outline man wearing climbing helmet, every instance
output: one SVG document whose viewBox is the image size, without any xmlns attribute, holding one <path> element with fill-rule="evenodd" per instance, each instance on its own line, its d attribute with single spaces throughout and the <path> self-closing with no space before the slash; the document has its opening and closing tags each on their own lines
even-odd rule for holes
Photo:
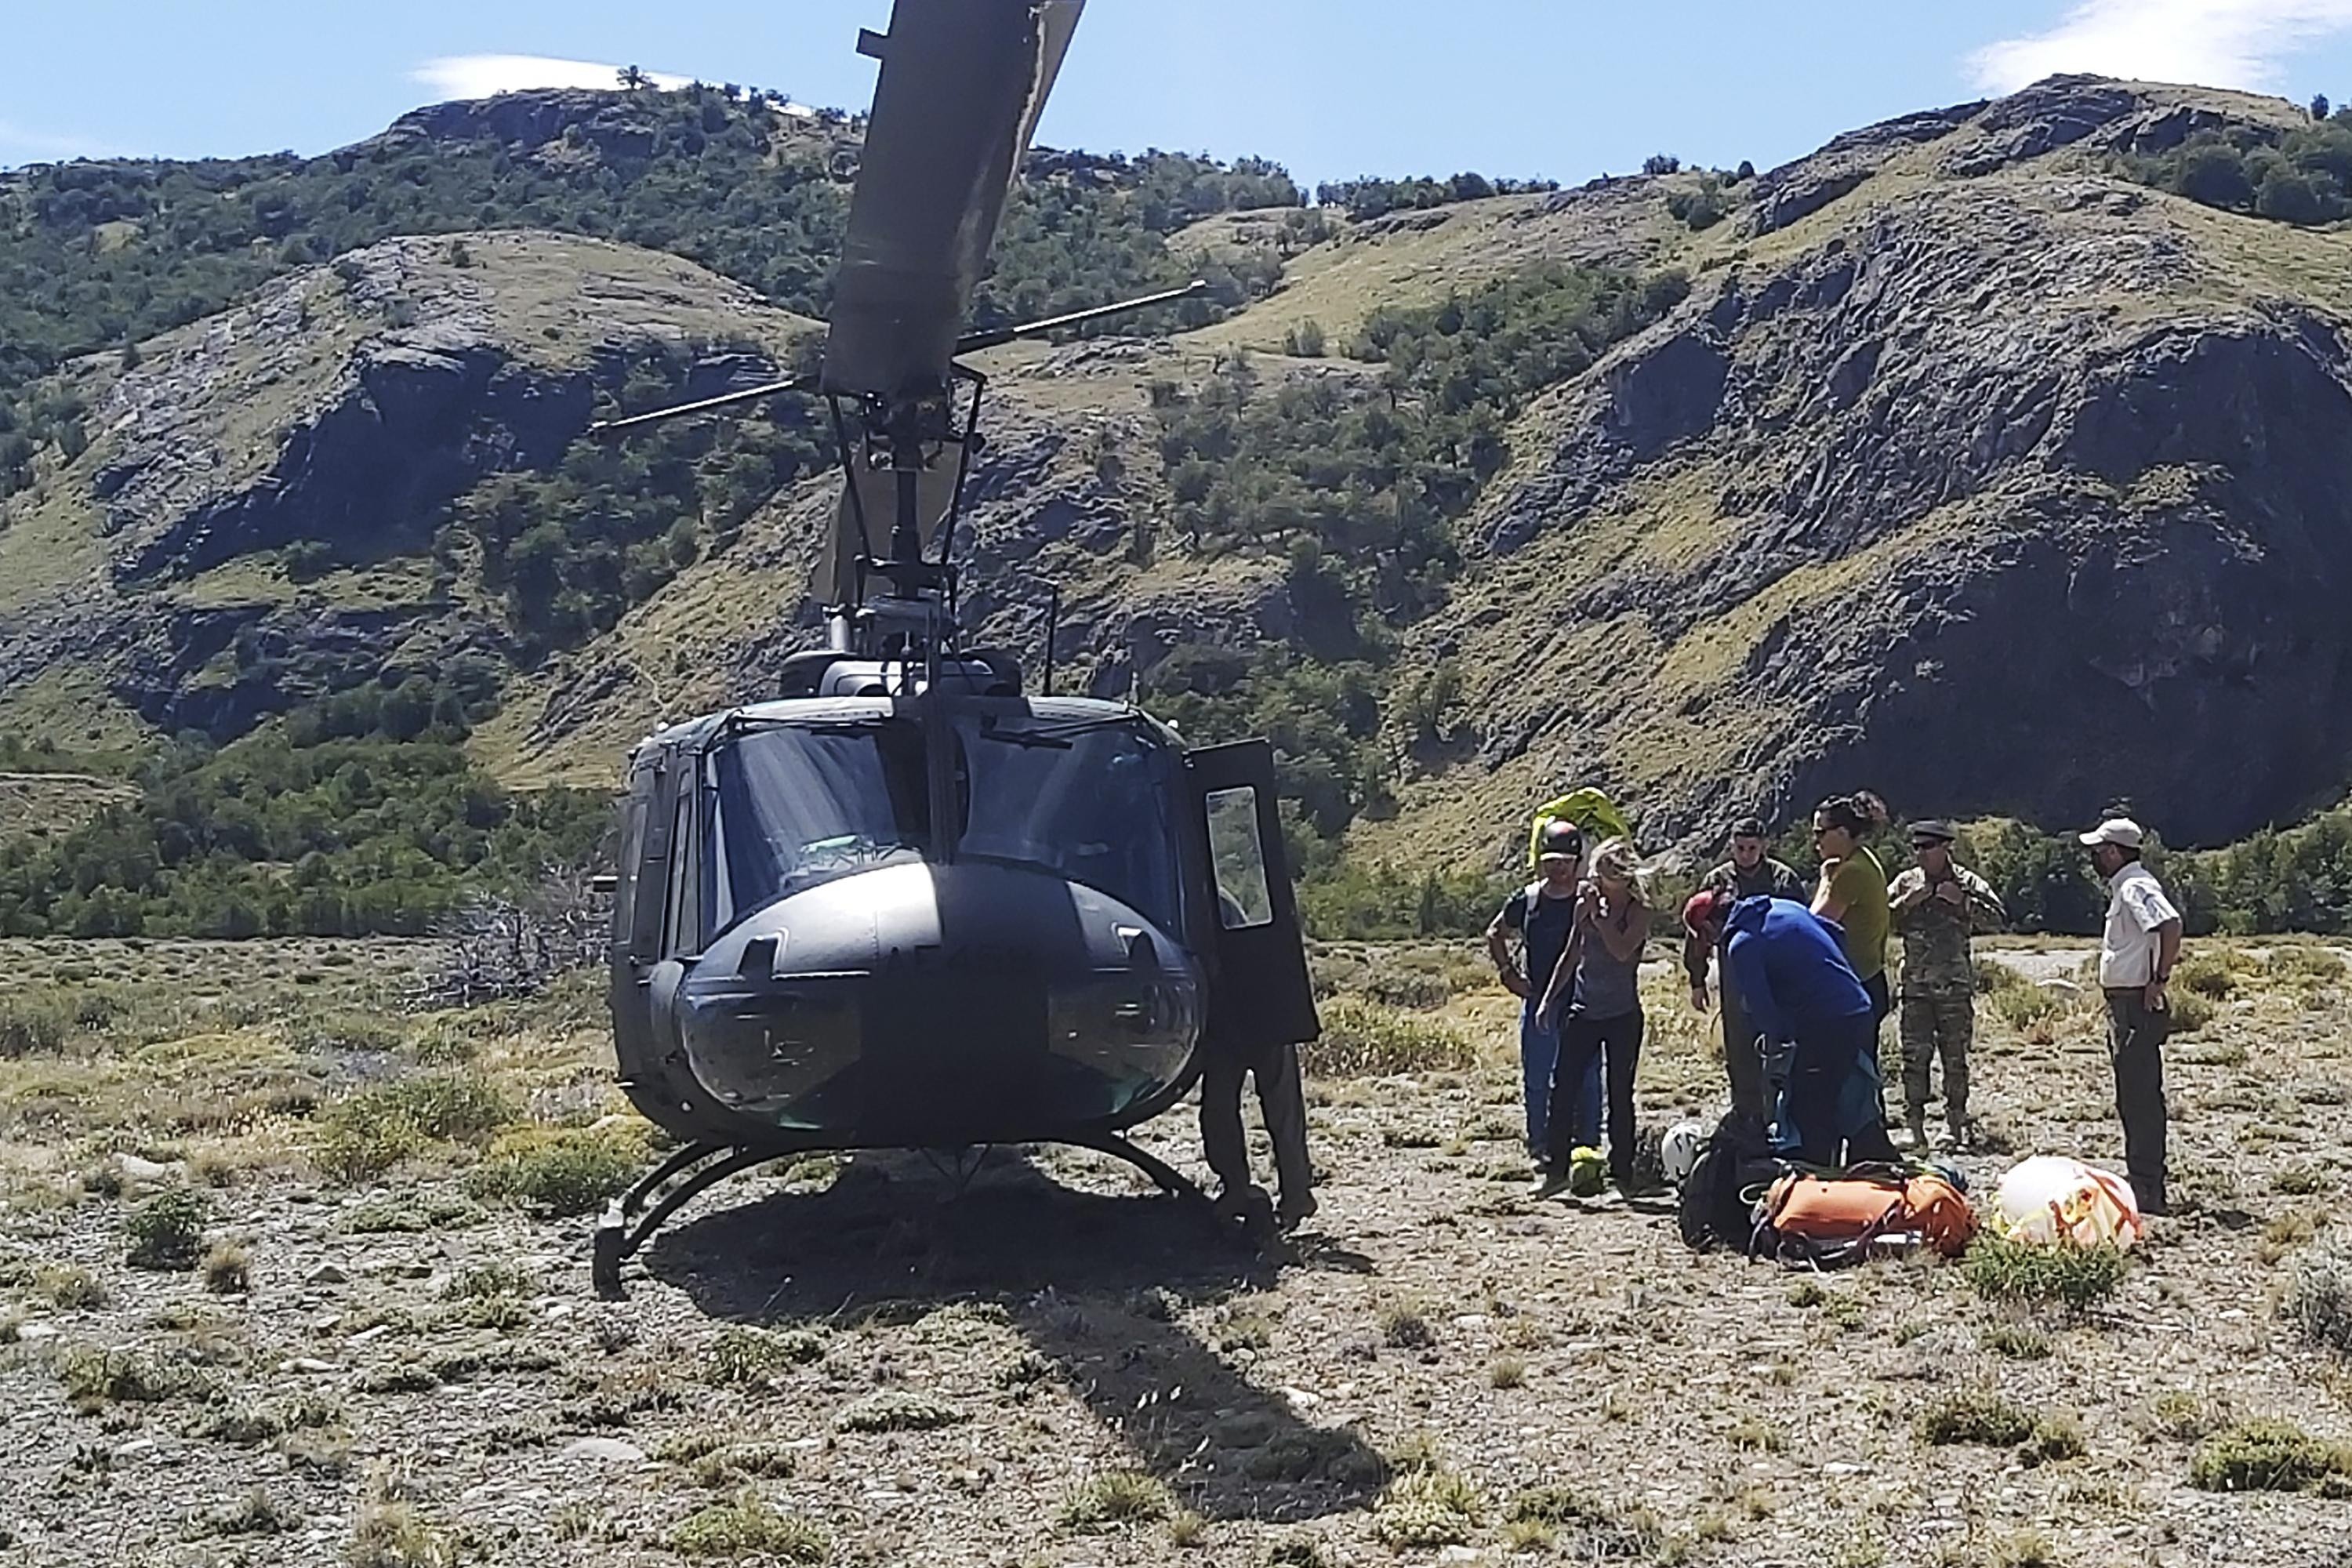
<svg viewBox="0 0 2352 1568">
<path fill-rule="evenodd" d="M 2153 873 L 2142 862 L 2144 830 L 2129 817 L 2115 816 L 2080 837 L 2111 894 L 2098 966 L 2110 1021 L 2110 1045 L 2118 1113 L 2125 1132 L 2126 1173 L 2143 1214 L 2168 1214 L 2166 1192 L 2168 1118 L 2161 1054 L 2170 1018 L 2168 986 L 2179 952 L 2183 920 Z"/>
<path fill-rule="evenodd" d="M 1898 1027 L 1902 1046 L 1907 1126 L 1915 1151 L 1927 1148 L 1927 1107 L 1931 1089 L 1931 1063 L 1940 1054 L 1943 1066 L 1945 1110 L 1950 1148 L 1964 1147 L 1968 1135 L 1969 1052 L 1972 1043 L 1975 984 L 1970 939 L 1975 931 L 1999 929 L 2006 911 L 1990 884 L 1951 857 L 1956 832 L 1945 822 L 1927 820 L 1912 825 L 1909 837 L 1916 865 L 1898 875 L 1889 888 L 1889 914 L 1903 948 Z"/>
<path fill-rule="evenodd" d="M 1796 870 L 1769 856 L 1766 832 L 1761 820 L 1749 816 L 1733 826 L 1728 858 L 1701 878 L 1698 893 L 1685 904 L 1683 959 L 1694 1009 L 1702 1013 L 1708 1009 L 1708 969 L 1710 957 L 1721 958 L 1725 936 L 1721 915 L 1740 898 L 1760 896 L 1801 901 L 1808 896 Z M 1769 1113 L 1756 1031 L 1750 1025 L 1727 962 L 1717 962 L 1724 1058 L 1734 1110 L 1766 1119 Z"/>
</svg>

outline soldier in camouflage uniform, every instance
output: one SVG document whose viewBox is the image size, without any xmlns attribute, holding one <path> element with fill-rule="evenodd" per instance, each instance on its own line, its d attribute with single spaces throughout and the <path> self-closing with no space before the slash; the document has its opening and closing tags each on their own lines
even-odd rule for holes
<svg viewBox="0 0 2352 1568">
<path fill-rule="evenodd" d="M 1974 976 L 1970 938 L 1976 931 L 1999 930 L 2006 912 L 1994 889 L 1975 873 L 1955 863 L 1950 853 L 1955 831 L 1946 823 L 1928 821 L 1914 825 L 1910 837 L 1917 864 L 1896 878 L 1888 889 L 1892 925 L 1903 942 L 1899 1024 L 1908 1128 L 1915 1149 L 1925 1149 L 1931 1059 L 1939 1053 L 1943 1061 L 1946 1117 L 1952 1147 L 1964 1147 L 1968 1137 L 1968 1053 L 1973 1037 Z"/>
</svg>

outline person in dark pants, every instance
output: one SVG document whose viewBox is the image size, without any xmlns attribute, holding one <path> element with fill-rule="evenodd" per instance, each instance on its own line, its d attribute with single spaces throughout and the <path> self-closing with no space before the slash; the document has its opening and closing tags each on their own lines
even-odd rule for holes
<svg viewBox="0 0 2352 1568">
<path fill-rule="evenodd" d="M 1727 956 L 1753 1025 L 1774 1049 L 1788 1052 L 1788 1070 L 1780 1090 L 1774 1142 L 1782 1157 L 1822 1167 L 1895 1158 L 1881 1110 L 1876 1045 L 1878 1014 L 1873 997 L 1845 955 L 1845 934 L 1797 901 L 1759 896 L 1735 902 L 1725 918 Z"/>
<path fill-rule="evenodd" d="M 1727 860 L 1706 873 L 1685 910 L 1684 967 L 1690 983 L 1693 1009 L 1704 1014 L 1709 1006 L 1708 976 L 1710 956 L 1717 957 L 1724 1056 L 1733 1110 L 1763 1122 L 1769 1115 L 1761 1058 L 1738 992 L 1721 953 L 1725 935 L 1718 917 L 1711 921 L 1700 917 L 1716 906 L 1715 895 L 1722 895 L 1722 910 L 1743 897 L 1764 896 L 1802 901 L 1806 895 L 1801 879 L 1792 868 L 1769 857 L 1766 831 L 1760 820 L 1750 816 L 1734 825 Z"/>
<path fill-rule="evenodd" d="M 2127 1176 L 2143 1214 L 2168 1215 L 2167 1170 L 2168 1110 L 2164 1090 L 2162 1048 L 2169 1028 L 2168 982 L 2179 957 L 2183 921 L 2153 873 L 2141 861 L 2144 830 L 2128 817 L 2114 817 L 2080 837 L 2111 892 L 2098 968 L 2110 1021 L 2110 1046 L 2118 1114 L 2124 1129 Z"/>
<path fill-rule="evenodd" d="M 1638 971 L 1649 927 L 1649 912 L 1636 883 L 1638 858 L 1631 841 L 1618 837 L 1594 851 L 1591 879 L 1580 893 L 1570 940 L 1538 1006 L 1539 1019 L 1557 1019 L 1564 1004 L 1568 1014 L 1560 1027 L 1560 1052 L 1553 1080 L 1549 1157 L 1538 1196 L 1549 1196 L 1566 1188 L 1570 1179 L 1572 1098 L 1597 1060 L 1603 1068 L 1611 1173 L 1621 1194 L 1633 1195 L 1636 1189 L 1633 1156 L 1636 1138 L 1634 1089 L 1644 1025 L 1638 988 Z"/>
<path fill-rule="evenodd" d="M 1313 1215 L 1318 1207 L 1307 1147 L 1307 1126 L 1301 1078 L 1296 1046 L 1271 1047 L 1261 1056 L 1210 1046 L 1204 1055 L 1199 1115 L 1204 1158 L 1222 1187 L 1214 1204 L 1219 1214 L 1231 1219 L 1255 1219 L 1266 1213 L 1266 1194 L 1253 1182 L 1241 1110 L 1244 1074 L 1255 1079 L 1258 1101 L 1273 1149 L 1281 1194 L 1276 1221 L 1286 1230 Z"/>
<path fill-rule="evenodd" d="M 1565 949 L 1573 922 L 1583 865 L 1584 844 L 1581 832 L 1573 822 L 1557 819 L 1545 825 L 1538 839 L 1539 880 L 1512 894 L 1485 931 L 1490 956 L 1506 988 L 1521 998 L 1519 1039 L 1528 1150 L 1531 1160 L 1549 1159 L 1550 1106 L 1558 1049 L 1557 1028 L 1538 1018 L 1538 1003 Z M 1575 1114 L 1571 1133 L 1577 1143 L 1590 1144 L 1598 1141 L 1601 1111 L 1601 1062 L 1596 1058 L 1574 1101 Z M 1524 955 L 1524 969 L 1513 960 L 1509 936 L 1517 932 Z"/>
</svg>

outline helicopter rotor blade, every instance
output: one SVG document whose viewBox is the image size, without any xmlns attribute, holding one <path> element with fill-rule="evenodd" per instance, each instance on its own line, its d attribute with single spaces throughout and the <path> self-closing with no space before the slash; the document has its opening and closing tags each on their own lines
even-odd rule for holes
<svg viewBox="0 0 2352 1568">
<path fill-rule="evenodd" d="M 1011 190 L 1085 0 L 894 0 L 889 33 L 861 36 L 859 49 L 881 62 L 830 314 L 820 386 L 826 393 L 898 398 L 941 387 Z"/>
<path fill-rule="evenodd" d="M 805 376 L 772 383 L 688 403 L 590 424 L 585 434 L 601 436 L 687 416 L 705 413 L 790 392 L 813 393 L 818 388 L 815 377 Z"/>
<path fill-rule="evenodd" d="M 1122 301 L 1094 307 L 1009 328 L 996 329 L 969 334 L 956 341 L 954 352 L 957 356 L 1066 328 L 1192 297 L 1205 292 L 1210 287 L 1206 279 L 1196 279 L 1185 286 Z"/>
</svg>

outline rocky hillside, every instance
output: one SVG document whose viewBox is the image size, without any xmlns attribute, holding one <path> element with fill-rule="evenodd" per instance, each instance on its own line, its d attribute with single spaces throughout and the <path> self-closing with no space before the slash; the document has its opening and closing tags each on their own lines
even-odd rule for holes
<svg viewBox="0 0 2352 1568">
<path fill-rule="evenodd" d="M 2218 841 L 2334 801 L 2352 770 L 2338 724 L 2352 644 L 2334 606 L 2352 572 L 2345 484 L 2352 236 L 2208 206 L 2133 177 L 2143 163 L 2200 137 L 2277 142 L 2305 118 L 2284 103 L 2179 89 L 2060 79 L 2005 100 L 1903 118 L 1748 181 L 1694 170 L 1349 219 L 1298 206 L 1200 217 L 1137 185 L 1139 239 L 1122 277 L 1183 263 L 1216 268 L 1236 309 L 1190 331 L 1002 350 L 968 545 L 985 634 L 1038 659 L 1047 582 L 1061 583 L 1063 688 L 1149 694 L 1171 652 L 1216 645 L 1367 672 L 1375 781 L 1349 797 L 1354 848 L 1423 864 L 1492 865 L 1531 795 L 1575 780 L 1622 790 L 1655 840 L 1696 842 L 1748 808 L 1786 819 L 1827 789 L 1874 784 L 1905 811 L 2071 822 L 2125 792 L 2176 841 Z M 224 739 L 319 693 L 470 658 L 502 696 L 469 745 L 513 784 L 608 780 L 619 749 L 657 719 L 751 696 L 814 625 L 803 582 L 830 487 L 782 459 L 714 524 L 710 483 L 667 536 L 636 519 L 608 592 L 565 578 L 569 621 L 521 616 L 512 540 L 483 521 L 535 476 L 586 472 L 578 436 L 597 407 L 740 384 L 803 353 L 812 325 L 709 268 L 638 246 L 522 229 L 384 240 L 281 271 L 228 310 L 66 367 L 41 387 L 86 409 L 0 510 L 0 726 L 99 745 L 196 728 Z M 1512 396 L 1493 460 L 1460 444 L 1459 515 L 1418 537 L 1413 592 L 1335 530 L 1388 494 L 1351 489 L 1299 521 L 1208 537 L 1169 446 L 1172 406 L 1237 372 L 1358 414 L 1381 394 L 1407 419 L 1446 392 L 1377 350 L 1384 322 L 1544 268 L 1580 289 L 1606 275 L 1689 280 Z M 544 96 L 499 111 L 421 111 L 390 134 L 401 147 L 446 134 L 511 136 L 541 159 L 649 157 L 593 93 Z M 732 434 L 710 433 L 680 461 L 739 475 Z M 1125 178 L 1066 157 L 1055 190 Z M 596 521 L 570 517 L 561 549 L 578 555 Z M 808 132 L 848 159 L 848 128 Z"/>
<path fill-rule="evenodd" d="M 2347 496 L 2347 235 L 2221 213 L 2123 178 L 2115 163 L 2224 125 L 2260 134 L 2290 122 L 2286 107 L 2189 91 L 2071 80 L 1843 137 L 1812 159 L 1760 178 L 1735 216 L 1684 250 L 1698 282 L 1675 314 L 1529 410 L 1513 432 L 1514 467 L 1488 489 L 1465 542 L 1479 564 L 1451 608 L 1418 632 L 1422 657 L 1456 656 L 1469 680 L 1454 745 L 1377 839 L 1483 846 L 1528 793 L 1561 779 L 1600 777 L 1625 787 L 1664 835 L 1714 829 L 1745 807 L 1784 821 L 1822 794 L 1868 783 L 1916 815 L 2010 813 L 2064 824 L 2125 792 L 2179 841 L 2215 841 L 2304 813 L 2342 792 L 2348 654 L 2338 603 L 2352 572 Z"/>
</svg>

